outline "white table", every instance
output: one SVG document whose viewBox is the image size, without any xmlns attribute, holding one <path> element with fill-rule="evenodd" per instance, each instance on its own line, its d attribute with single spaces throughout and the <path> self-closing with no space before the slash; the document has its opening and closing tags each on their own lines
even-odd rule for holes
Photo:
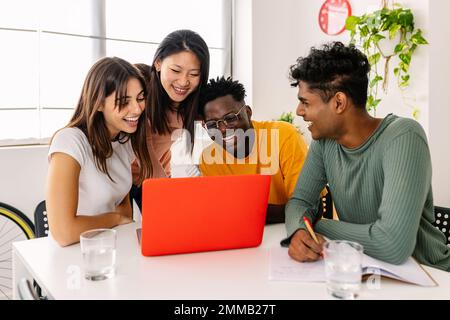
<svg viewBox="0 0 450 320">
<path fill-rule="evenodd" d="M 82 259 L 79 244 L 61 248 L 49 238 L 43 238 L 13 243 L 13 296 L 17 298 L 17 282 L 23 277 L 34 278 L 52 299 L 206 299 L 265 299 L 269 300 L 286 299 L 329 299 L 324 283 L 281 282 L 268 280 L 269 268 L 269 248 L 278 245 L 285 232 L 283 224 L 266 226 L 262 246 L 255 248 L 154 257 L 142 257 L 135 232 L 138 225 L 133 223 L 115 228 L 118 232 L 117 257 L 117 275 L 111 279 L 94 282 L 84 279 L 81 267 Z M 360 299 L 450 299 L 450 273 L 433 268 L 424 267 L 438 283 L 438 287 L 427 288 L 386 279 L 382 279 L 380 289 L 374 290 L 364 285 Z"/>
</svg>

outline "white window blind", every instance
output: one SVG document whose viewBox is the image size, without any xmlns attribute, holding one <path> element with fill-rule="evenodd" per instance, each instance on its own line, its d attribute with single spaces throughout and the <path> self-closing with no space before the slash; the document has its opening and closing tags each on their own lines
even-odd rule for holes
<svg viewBox="0 0 450 320">
<path fill-rule="evenodd" d="M 104 56 L 118 56 L 132 63 L 145 63 L 150 64 L 159 42 L 170 32 L 180 29 L 191 29 L 200 34 L 209 46 L 211 58 L 210 65 L 210 77 L 230 74 L 231 48 L 231 0 L 27 0 L 0 0 L 0 145 L 11 145 L 35 143 L 45 143 L 56 130 L 66 125 L 78 100 L 84 79 L 89 69 L 95 61 Z"/>
</svg>

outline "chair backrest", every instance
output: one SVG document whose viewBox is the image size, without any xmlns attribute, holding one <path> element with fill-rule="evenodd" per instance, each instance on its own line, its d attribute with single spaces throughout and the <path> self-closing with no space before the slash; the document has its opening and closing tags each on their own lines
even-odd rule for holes
<svg viewBox="0 0 450 320">
<path fill-rule="evenodd" d="M 34 213 L 35 227 L 35 233 L 36 237 L 44 237 L 48 236 L 49 229 L 48 220 L 45 201 L 41 201 L 37 206 Z"/>
<path fill-rule="evenodd" d="M 447 244 L 450 244 L 450 208 L 435 206 L 434 208 L 435 216 L 435 220 L 434 224 L 436 228 L 443 232 L 446 237 L 446 240 Z"/>
<path fill-rule="evenodd" d="M 329 219 L 333 219 L 333 204 L 330 190 L 328 186 L 326 186 L 327 193 L 325 196 L 321 197 L 321 199 L 319 207 L 319 211 L 321 211 L 322 215 L 322 217 Z"/>
<path fill-rule="evenodd" d="M 28 279 L 22 277 L 19 281 L 18 286 L 18 290 L 19 298 L 22 300 L 40 300 L 39 296 L 37 293 L 34 289 L 31 283 Z"/>
</svg>

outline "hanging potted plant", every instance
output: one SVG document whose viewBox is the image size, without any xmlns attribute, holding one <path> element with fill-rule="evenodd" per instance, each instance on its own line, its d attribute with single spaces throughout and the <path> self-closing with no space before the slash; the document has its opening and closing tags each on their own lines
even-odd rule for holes
<svg viewBox="0 0 450 320">
<path fill-rule="evenodd" d="M 274 119 L 272 120 L 278 121 L 282 121 L 287 122 L 295 126 L 296 127 L 298 132 L 303 135 L 303 133 L 300 128 L 299 126 L 294 124 L 294 115 L 292 111 L 290 112 L 283 112 L 278 119 Z"/>
<path fill-rule="evenodd" d="M 376 114 L 376 109 L 381 100 L 378 95 L 380 84 L 385 93 L 387 92 L 389 69 L 389 63 L 393 57 L 398 57 L 398 62 L 393 71 L 396 78 L 398 86 L 402 90 L 409 86 L 411 77 L 409 71 L 412 57 L 417 47 L 428 43 L 422 35 L 422 31 L 415 28 L 414 21 L 414 16 L 411 10 L 403 7 L 395 2 L 390 9 L 386 0 L 382 0 L 382 9 L 359 16 L 351 16 L 346 19 L 346 29 L 350 31 L 351 38 L 351 42 L 361 46 L 363 51 L 367 56 L 371 66 L 371 70 L 369 76 L 369 90 L 366 108 Z M 384 60 L 384 71 L 379 72 L 378 63 Z M 413 113 L 414 117 L 418 116 L 416 108 Z"/>
</svg>

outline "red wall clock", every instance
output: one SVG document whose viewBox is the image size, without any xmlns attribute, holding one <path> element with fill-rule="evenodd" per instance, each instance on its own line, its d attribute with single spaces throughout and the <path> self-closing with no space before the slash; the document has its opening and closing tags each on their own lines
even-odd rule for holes
<svg viewBox="0 0 450 320">
<path fill-rule="evenodd" d="M 341 33 L 345 30 L 345 22 L 347 18 L 351 15 L 351 8 L 350 4 L 348 0 L 326 0 L 321 7 L 318 18 L 320 27 L 323 32 L 329 35 L 337 35 Z"/>
</svg>

